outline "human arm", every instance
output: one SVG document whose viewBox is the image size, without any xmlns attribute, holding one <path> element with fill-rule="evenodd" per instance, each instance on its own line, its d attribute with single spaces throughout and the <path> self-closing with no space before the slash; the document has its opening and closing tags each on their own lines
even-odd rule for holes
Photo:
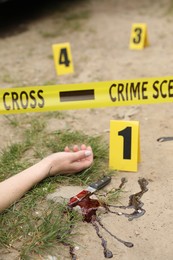
<svg viewBox="0 0 173 260">
<path fill-rule="evenodd" d="M 54 153 L 43 159 L 39 162 L 34 165 L 15 175 L 5 180 L 0 183 L 0 212 L 7 208 L 13 203 L 18 200 L 29 190 L 34 186 L 47 177 L 62 174 L 73 174 L 81 171 L 87 168 L 92 164 L 93 160 L 93 155 L 91 147 L 87 147 L 83 144 L 80 149 L 76 146 L 73 147 L 73 151 L 72 153 L 68 147 L 66 147 L 64 152 Z"/>
</svg>

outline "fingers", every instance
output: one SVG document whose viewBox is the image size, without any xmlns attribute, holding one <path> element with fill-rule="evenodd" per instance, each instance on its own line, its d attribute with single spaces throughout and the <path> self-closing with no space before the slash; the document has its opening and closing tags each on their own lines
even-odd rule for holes
<svg viewBox="0 0 173 260">
<path fill-rule="evenodd" d="M 74 145 L 73 148 L 73 152 L 75 152 L 79 151 L 79 149 L 77 145 Z M 66 146 L 64 150 L 66 152 L 71 152 L 70 148 L 67 146 Z"/>
<path fill-rule="evenodd" d="M 74 145 L 73 148 L 73 152 L 75 152 L 79 151 L 79 149 L 78 145 Z"/>
<path fill-rule="evenodd" d="M 79 153 L 77 153 L 72 154 L 76 156 L 78 154 L 78 157 L 75 158 L 77 159 L 73 161 L 73 166 L 77 171 L 78 172 L 83 170 L 91 166 L 93 162 L 93 155 L 92 151 L 88 150 L 84 150 L 86 151 L 84 153 L 79 155 L 80 152 L 83 152 L 81 151 L 77 152 Z"/>
<path fill-rule="evenodd" d="M 79 161 L 83 162 L 85 158 L 86 159 L 87 159 L 91 158 L 91 162 L 93 157 L 92 150 L 87 150 L 86 148 L 85 150 L 81 150 L 72 154 L 72 158 L 73 162 L 78 162 L 76 161 L 80 162 Z"/>
<path fill-rule="evenodd" d="M 70 150 L 68 146 L 67 145 L 64 149 L 65 152 L 70 152 Z"/>
<path fill-rule="evenodd" d="M 86 150 L 87 148 L 85 144 L 82 144 L 81 146 L 81 150 Z"/>
<path fill-rule="evenodd" d="M 92 150 L 91 146 L 89 146 L 85 149 L 92 151 Z"/>
<path fill-rule="evenodd" d="M 82 144 L 80 148 L 81 149 L 79 149 L 78 145 L 74 145 L 73 148 L 73 152 L 76 152 L 80 150 L 86 150 L 86 149 L 91 150 L 91 148 L 89 145 L 87 148 L 85 144 Z M 70 152 L 70 149 L 67 145 L 64 150 L 66 152 Z"/>
</svg>

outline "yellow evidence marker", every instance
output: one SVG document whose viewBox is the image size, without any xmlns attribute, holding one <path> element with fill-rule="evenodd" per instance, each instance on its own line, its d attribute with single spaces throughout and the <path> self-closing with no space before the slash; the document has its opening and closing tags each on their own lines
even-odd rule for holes
<svg viewBox="0 0 173 260">
<path fill-rule="evenodd" d="M 54 58 L 55 67 L 57 75 L 62 75 L 75 72 L 74 71 L 74 67 L 73 66 L 71 50 L 70 45 L 69 43 L 63 43 L 59 44 L 53 44 L 52 46 Z"/>
<path fill-rule="evenodd" d="M 140 145 L 139 126 L 139 122 L 137 121 L 127 121 L 111 120 L 110 123 L 110 137 L 109 158 L 109 168 L 112 170 L 128 171 L 137 172 L 138 168 L 138 163 L 140 160 Z"/>
<path fill-rule="evenodd" d="M 132 25 L 130 40 L 129 48 L 132 49 L 136 49 L 140 50 L 149 45 L 147 31 L 147 25 L 143 23 L 137 23 Z"/>
</svg>

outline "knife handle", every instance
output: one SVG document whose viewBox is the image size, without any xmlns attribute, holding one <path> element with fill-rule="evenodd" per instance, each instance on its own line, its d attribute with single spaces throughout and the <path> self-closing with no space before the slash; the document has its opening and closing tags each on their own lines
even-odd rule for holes
<svg viewBox="0 0 173 260">
<path fill-rule="evenodd" d="M 104 176 L 102 179 L 96 182 L 90 184 L 89 186 L 97 190 L 98 190 L 104 187 L 108 184 L 110 183 L 111 179 L 111 177 L 109 176 Z"/>
</svg>

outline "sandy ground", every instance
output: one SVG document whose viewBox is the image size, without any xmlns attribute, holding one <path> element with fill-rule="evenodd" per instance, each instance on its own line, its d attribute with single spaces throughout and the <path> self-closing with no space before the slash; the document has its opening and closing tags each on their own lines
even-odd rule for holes
<svg viewBox="0 0 173 260">
<path fill-rule="evenodd" d="M 133 0 L 129 1 L 117 0 L 94 0 L 78 2 L 68 6 L 63 13 L 50 12 L 46 15 L 35 15 L 33 19 L 20 21 L 7 33 L 8 28 L 0 30 L 0 81 L 1 87 L 13 87 L 17 85 L 42 85 L 52 81 L 53 84 L 116 80 L 121 79 L 132 79 L 144 77 L 152 77 L 171 76 L 173 69 L 173 55 L 172 40 L 173 29 L 172 25 L 173 19 L 170 10 L 171 3 L 167 1 L 141 1 Z M 173 164 L 172 158 L 173 142 L 157 143 L 157 138 L 164 136 L 172 136 L 173 119 L 172 110 L 172 104 L 142 105 L 131 107 L 101 108 L 92 110 L 67 111 L 67 119 L 63 122 L 49 121 L 49 130 L 68 127 L 84 131 L 88 134 L 101 134 L 109 141 L 109 123 L 111 119 L 120 119 L 137 120 L 140 124 L 141 153 L 142 159 L 137 173 L 127 172 L 120 172 L 112 180 L 110 187 L 118 187 L 121 177 L 127 177 L 126 192 L 122 200 L 123 204 L 128 204 L 128 195 L 140 191 L 137 181 L 139 177 L 145 177 L 149 182 L 149 191 L 145 193 L 142 199 L 146 213 L 143 217 L 130 222 L 125 218 L 109 214 L 105 214 L 102 219 L 108 229 L 122 239 L 133 242 L 135 247 L 129 249 L 112 238 L 108 234 L 104 234 L 108 243 L 108 247 L 114 254 L 113 259 L 131 260 L 173 260 L 173 207 L 172 203 L 173 191 L 173 176 L 172 172 Z M 79 259 L 99 260 L 104 259 L 103 251 L 99 240 L 92 226 L 86 223 L 81 223 L 79 241 L 79 248 L 76 252 Z M 57 77 L 55 71 L 53 61 L 49 58 L 52 54 L 51 45 L 54 43 L 67 42 L 71 44 L 75 70 L 75 74 Z M 145 22 L 148 27 L 148 33 L 150 46 L 141 51 L 133 51 L 128 48 L 132 23 Z M 1 147 L 5 146 L 15 135 L 7 125 L 5 118 L 0 116 L 0 125 Z M 78 20 L 75 26 L 64 19 L 64 15 L 70 13 L 85 13 L 89 14 L 87 18 Z M 60 259 L 70 259 L 67 251 L 57 253 L 61 255 Z M 8 255 L 9 259 L 14 259 L 14 256 Z"/>
</svg>

